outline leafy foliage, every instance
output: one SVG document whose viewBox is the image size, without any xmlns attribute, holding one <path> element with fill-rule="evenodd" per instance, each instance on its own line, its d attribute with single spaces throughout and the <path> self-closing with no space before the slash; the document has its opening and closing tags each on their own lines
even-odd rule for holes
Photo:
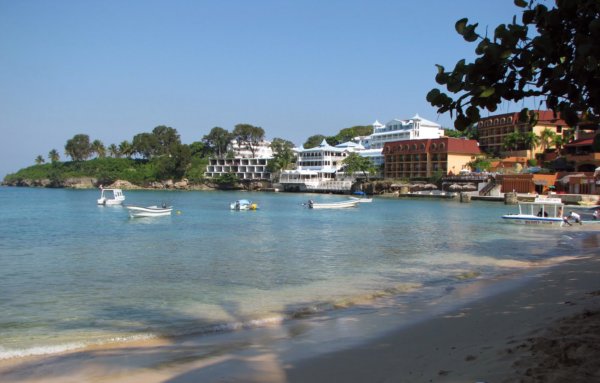
<svg viewBox="0 0 600 383">
<path fill-rule="evenodd" d="M 289 165 L 293 163 L 296 158 L 295 154 L 293 150 L 294 144 L 290 141 L 279 138 L 274 138 L 271 143 L 271 148 L 273 152 L 273 157 L 269 163 L 267 167 L 270 172 L 274 172 L 287 169 Z"/>
<path fill-rule="evenodd" d="M 256 127 L 252 125 L 248 124 L 239 124 L 235 126 L 232 134 L 235 139 L 240 147 L 244 146 L 252 152 L 252 157 L 256 157 L 256 151 L 260 143 L 264 140 L 265 134 L 264 130 L 260 127 Z"/>
<path fill-rule="evenodd" d="M 68 140 L 65 146 L 65 153 L 69 156 L 75 161 L 82 161 L 90 157 L 92 150 L 89 136 L 85 134 L 76 134 L 73 138 Z"/>
<path fill-rule="evenodd" d="M 360 155 L 356 153 L 350 153 L 343 161 L 345 172 L 351 175 L 359 172 L 363 174 L 368 181 L 369 178 L 369 174 L 375 174 L 377 170 L 371 161 L 367 158 Z"/>
<path fill-rule="evenodd" d="M 310 136 L 303 145 L 303 149 L 308 149 L 316 147 L 320 145 L 322 141 L 326 138 L 324 135 L 317 134 L 317 135 Z"/>
<path fill-rule="evenodd" d="M 488 158 L 483 156 L 480 156 L 475 159 L 467 163 L 467 167 L 468 165 L 472 170 L 477 171 L 486 171 L 490 170 L 491 166 L 491 162 Z"/>
<path fill-rule="evenodd" d="M 443 66 L 437 65 L 438 72 L 435 78 L 438 84 L 445 86 L 449 92 L 460 96 L 455 100 L 438 89 L 430 90 L 426 100 L 439 109 L 438 113 L 456 113 L 455 128 L 463 130 L 480 119 L 480 108 L 494 112 L 503 101 L 519 102 L 530 97 L 542 98 L 548 108 L 554 111 L 572 127 L 581 122 L 591 122 L 597 124 L 600 120 L 600 43 L 600 0 L 556 0 L 556 7 L 549 9 L 538 0 L 514 0 L 517 6 L 524 9 L 520 24 L 515 16 L 510 24 L 501 24 L 495 28 L 493 37 L 483 36 L 476 32 L 477 24 L 469 24 L 466 18 L 456 21 L 455 30 L 468 42 L 480 41 L 474 51 L 478 57 L 473 63 L 468 63 L 463 59 L 457 62 L 452 71 L 446 71 Z M 536 115 L 525 108 L 521 112 L 521 120 L 535 121 Z"/>
<path fill-rule="evenodd" d="M 347 142 L 355 138 L 355 137 L 372 135 L 373 131 L 373 127 L 371 124 L 366 126 L 354 126 L 349 128 L 345 128 L 341 130 L 335 137 L 336 141 L 339 143 Z"/>
<path fill-rule="evenodd" d="M 207 147 L 210 150 L 218 157 L 216 158 L 222 158 L 226 155 L 228 147 L 233 139 L 233 135 L 225 129 L 218 127 L 213 127 L 209 133 L 203 137 L 202 141 Z"/>
</svg>

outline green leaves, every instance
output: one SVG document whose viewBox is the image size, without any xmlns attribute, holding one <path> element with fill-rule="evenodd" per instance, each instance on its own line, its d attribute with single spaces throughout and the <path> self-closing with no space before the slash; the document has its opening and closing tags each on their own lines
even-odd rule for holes
<svg viewBox="0 0 600 383">
<path fill-rule="evenodd" d="M 437 65 L 436 81 L 450 92 L 461 96 L 454 100 L 440 90 L 434 89 L 428 92 L 426 98 L 431 105 L 436 106 L 439 113 L 456 113 L 456 125 L 458 130 L 476 121 L 477 114 L 473 111 L 464 113 L 471 106 L 492 112 L 505 101 L 517 103 L 535 96 L 540 108 L 546 107 L 556 112 L 570 125 L 576 124 L 583 116 L 588 121 L 600 123 L 600 47 L 597 42 L 600 38 L 600 0 L 589 0 L 545 2 L 539 0 L 514 0 L 515 5 L 522 10 L 521 25 L 514 16 L 511 23 L 498 25 L 494 30 L 493 40 L 487 37 L 481 38 L 475 49 L 476 59 L 470 63 L 460 59 L 452 71 L 446 71 L 443 65 Z M 467 17 L 456 21 L 455 29 L 465 40 L 471 42 L 481 37 L 474 31 L 478 24 L 469 24 Z"/>
<path fill-rule="evenodd" d="M 514 0 L 514 4 L 518 7 L 523 8 L 527 7 L 528 4 L 527 1 L 523 0 Z"/>
<path fill-rule="evenodd" d="M 479 25 L 477 24 L 468 25 L 468 18 L 464 18 L 456 22 L 455 27 L 456 30 L 466 41 L 471 42 L 475 41 L 479 37 L 475 30 L 475 28 Z"/>
</svg>

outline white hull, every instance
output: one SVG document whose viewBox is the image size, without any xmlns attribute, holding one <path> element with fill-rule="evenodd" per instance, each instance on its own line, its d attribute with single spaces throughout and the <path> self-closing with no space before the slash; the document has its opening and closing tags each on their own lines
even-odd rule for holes
<svg viewBox="0 0 600 383">
<path fill-rule="evenodd" d="M 502 218 L 508 222 L 517 224 L 528 225 L 535 225 L 556 226 L 560 227 L 564 223 L 563 219 L 558 217 L 554 218 L 540 217 L 528 215 L 522 215 L 516 214 L 512 215 L 503 215 Z"/>
<path fill-rule="evenodd" d="M 164 207 L 166 208 L 155 206 L 144 207 L 136 206 L 124 206 L 128 209 L 130 217 L 134 218 L 145 217 L 154 217 L 171 215 L 172 211 L 172 207 Z"/>
<path fill-rule="evenodd" d="M 370 203 L 372 202 L 372 198 L 366 198 L 350 197 L 353 200 L 355 200 L 359 202 L 360 203 Z"/>
<path fill-rule="evenodd" d="M 122 205 L 125 197 L 121 189 L 101 189 L 101 195 L 97 202 L 98 205 L 103 205 L 107 206 L 116 205 Z"/>
<path fill-rule="evenodd" d="M 240 200 L 230 204 L 230 209 L 233 210 L 239 211 L 246 210 L 256 210 L 258 209 L 258 205 L 256 203 L 248 201 L 249 200 Z"/>
<path fill-rule="evenodd" d="M 98 205 L 104 205 L 108 206 L 113 205 L 122 205 L 124 201 L 123 200 L 119 200 L 102 198 L 97 200 Z"/>
<path fill-rule="evenodd" d="M 330 203 L 318 203 L 310 202 L 308 203 L 308 207 L 314 209 L 334 209 L 349 208 L 356 207 L 360 201 L 356 200 L 347 200 L 349 201 L 345 201 Z"/>
</svg>

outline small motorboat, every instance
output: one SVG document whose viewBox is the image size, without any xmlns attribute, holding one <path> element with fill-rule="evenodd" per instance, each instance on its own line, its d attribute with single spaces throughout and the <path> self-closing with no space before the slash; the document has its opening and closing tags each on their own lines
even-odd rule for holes
<svg viewBox="0 0 600 383">
<path fill-rule="evenodd" d="M 172 206 L 168 206 L 164 205 L 160 206 L 156 206 L 156 205 L 144 207 L 140 206 L 128 205 L 124 207 L 128 210 L 128 211 L 131 218 L 150 217 L 154 217 L 171 215 L 172 211 Z"/>
<path fill-rule="evenodd" d="M 600 221 L 593 215 L 594 207 L 585 209 L 588 211 L 580 212 L 582 215 L 573 213 L 565 214 L 565 210 L 573 210 L 582 206 L 565 206 L 560 198 L 548 198 L 538 197 L 532 202 L 519 202 L 518 205 L 519 212 L 515 214 L 505 214 L 501 218 L 512 223 L 529 225 L 552 226 L 564 227 L 573 225 L 568 221 L 574 220 L 576 224 L 583 225 L 600 225 Z"/>
<path fill-rule="evenodd" d="M 233 210 L 239 211 L 244 210 L 255 210 L 259 209 L 257 204 L 246 199 L 242 199 L 231 203 L 230 205 L 230 209 Z"/>
<path fill-rule="evenodd" d="M 101 187 L 101 195 L 97 202 L 98 205 L 121 205 L 125 199 L 125 197 L 121 189 L 106 189 Z"/>
<path fill-rule="evenodd" d="M 360 203 L 370 203 L 372 202 L 372 198 L 367 197 L 366 193 L 365 193 L 362 191 L 357 191 L 352 194 L 357 195 L 355 196 L 351 196 L 350 199 L 352 200 L 356 200 Z"/>
<path fill-rule="evenodd" d="M 309 200 L 307 204 L 308 208 L 313 209 L 335 209 L 346 208 L 357 207 L 359 201 L 356 197 L 355 199 L 349 199 L 351 200 L 342 201 L 327 203 L 317 203 L 311 200 Z"/>
</svg>

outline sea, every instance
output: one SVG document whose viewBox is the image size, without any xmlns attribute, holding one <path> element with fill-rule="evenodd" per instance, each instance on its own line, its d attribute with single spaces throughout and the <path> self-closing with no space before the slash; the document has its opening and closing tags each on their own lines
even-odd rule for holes
<svg viewBox="0 0 600 383">
<path fill-rule="evenodd" d="M 122 206 L 98 206 L 99 190 L 82 190 L 0 187 L 0 360 L 58 353 L 70 350 L 165 337 L 224 333 L 308 318 L 319 313 L 338 313 L 392 297 L 404 305 L 419 304 L 443 295 L 458 286 L 508 275 L 569 255 L 578 256 L 580 239 L 584 232 L 514 225 L 501 222 L 501 214 L 513 212 L 514 207 L 495 202 L 460 203 L 454 200 L 379 198 L 351 209 L 313 210 L 305 206 L 309 198 L 317 202 L 341 201 L 349 197 L 338 195 L 290 193 L 199 191 L 125 191 L 126 203 L 145 206 L 166 203 L 174 207 L 172 217 L 130 218 Z M 230 202 L 246 198 L 259 204 L 257 211 L 230 211 Z"/>
</svg>

